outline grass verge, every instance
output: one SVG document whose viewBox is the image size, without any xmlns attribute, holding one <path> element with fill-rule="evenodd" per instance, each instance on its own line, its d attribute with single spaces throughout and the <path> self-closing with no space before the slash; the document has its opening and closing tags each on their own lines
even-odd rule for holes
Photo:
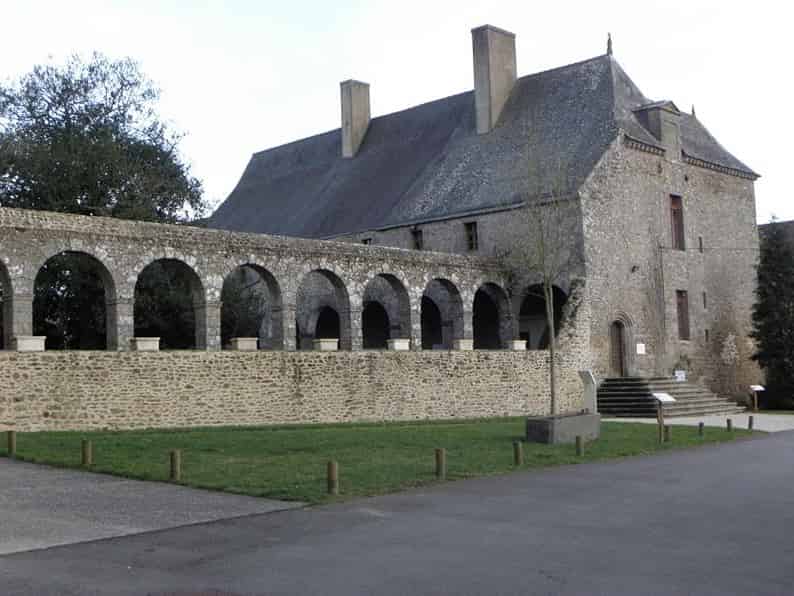
<svg viewBox="0 0 794 596">
<path fill-rule="evenodd" d="M 320 503 L 349 497 L 382 494 L 434 482 L 434 448 L 443 446 L 447 451 L 448 480 L 513 472 L 512 442 L 522 438 L 524 418 L 449 422 L 431 422 L 252 428 L 208 428 L 107 432 L 55 432 L 17 433 L 17 458 L 22 460 L 79 469 L 82 438 L 93 441 L 94 471 L 145 480 L 168 481 L 170 449 L 182 449 L 182 485 L 271 498 Z M 658 445 L 656 425 L 604 422 L 600 439 L 586 445 L 584 457 L 576 457 L 574 447 L 524 443 L 524 469 L 561 465 L 648 454 L 704 444 L 728 441 L 751 434 L 747 431 L 706 428 L 705 437 L 699 438 L 695 427 L 673 427 L 672 443 Z M 339 461 L 341 497 L 325 495 L 326 462 L 332 459 Z M 0 455 L 7 455 L 3 444 Z"/>
</svg>

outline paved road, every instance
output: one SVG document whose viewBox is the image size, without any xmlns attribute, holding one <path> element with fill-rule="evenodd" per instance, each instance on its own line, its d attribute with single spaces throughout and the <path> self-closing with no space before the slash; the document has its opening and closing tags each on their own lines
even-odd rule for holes
<svg viewBox="0 0 794 596">
<path fill-rule="evenodd" d="M 701 421 L 706 426 L 720 427 L 724 429 L 728 418 L 732 419 L 733 425 L 737 428 L 747 428 L 749 415 L 754 416 L 754 429 L 769 432 L 780 432 L 794 430 L 794 415 L 790 414 L 755 413 L 744 413 L 725 415 L 713 415 L 670 417 L 666 418 L 665 423 L 673 425 L 697 426 Z M 657 424 L 657 418 L 605 418 L 604 421 L 619 422 Z"/>
<path fill-rule="evenodd" d="M 8 594 L 185 594 L 218 591 L 235 594 L 640 594 L 792 594 L 794 580 L 794 433 L 780 433 L 763 438 L 661 455 L 445 484 L 434 488 L 330 506 L 259 515 L 146 534 L 0 557 L 0 581 Z"/>
<path fill-rule="evenodd" d="M 162 483 L 142 482 L 104 475 L 39 466 L 0 458 L 0 554 L 131 534 L 256 513 L 262 513 L 299 506 L 295 504 L 191 489 Z M 0 595 L 5 593 L 0 583 Z"/>
</svg>

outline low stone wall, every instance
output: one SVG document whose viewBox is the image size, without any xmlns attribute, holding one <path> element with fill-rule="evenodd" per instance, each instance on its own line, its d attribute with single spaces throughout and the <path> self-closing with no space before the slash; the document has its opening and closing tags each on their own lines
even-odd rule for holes
<svg viewBox="0 0 794 596">
<path fill-rule="evenodd" d="M 49 430 L 125 429 L 134 428 L 439 419 L 548 414 L 548 353 L 538 351 L 516 352 L 501 351 L 343 352 L 213 352 L 209 351 L 139 352 L 52 352 L 32 353 L 0 352 L 0 431 L 12 428 L 22 431 Z M 582 387 L 576 371 L 581 368 L 577 351 L 559 354 L 560 412 L 582 408 Z"/>
</svg>

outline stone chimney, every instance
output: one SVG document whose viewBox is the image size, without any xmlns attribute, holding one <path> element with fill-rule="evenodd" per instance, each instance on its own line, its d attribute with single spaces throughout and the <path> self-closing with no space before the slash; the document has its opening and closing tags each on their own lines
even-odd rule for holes
<svg viewBox="0 0 794 596">
<path fill-rule="evenodd" d="M 489 25 L 485 25 L 472 30 L 476 126 L 478 134 L 490 132 L 494 127 L 516 81 L 516 55 L 514 34 Z"/>
<path fill-rule="evenodd" d="M 369 83 L 352 80 L 340 82 L 341 103 L 342 157 L 351 158 L 355 157 L 366 134 L 370 121 L 370 106 Z"/>
<path fill-rule="evenodd" d="M 664 147 L 666 159 L 673 161 L 680 161 L 681 157 L 680 123 L 681 113 L 672 101 L 661 101 L 641 107 L 635 110 L 639 120 L 643 125 L 660 143 Z"/>
</svg>

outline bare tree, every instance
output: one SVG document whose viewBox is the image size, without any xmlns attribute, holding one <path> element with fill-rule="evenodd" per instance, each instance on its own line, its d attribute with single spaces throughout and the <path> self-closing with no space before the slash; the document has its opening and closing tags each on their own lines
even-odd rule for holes
<svg viewBox="0 0 794 596">
<path fill-rule="evenodd" d="M 542 196 L 528 199 L 524 207 L 517 211 L 518 233 L 511 235 L 509 245 L 500 247 L 496 255 L 503 263 L 514 286 L 524 287 L 530 282 L 540 287 L 539 297 L 544 300 L 548 340 L 549 360 L 550 412 L 554 416 L 557 412 L 558 397 L 556 356 L 557 346 L 555 323 L 555 303 L 554 288 L 570 277 L 576 265 L 579 212 L 578 196 L 567 194 L 564 188 L 564 168 L 558 164 L 555 175 L 547 178 L 550 188 Z M 530 179 L 541 179 L 530 165 Z"/>
</svg>

